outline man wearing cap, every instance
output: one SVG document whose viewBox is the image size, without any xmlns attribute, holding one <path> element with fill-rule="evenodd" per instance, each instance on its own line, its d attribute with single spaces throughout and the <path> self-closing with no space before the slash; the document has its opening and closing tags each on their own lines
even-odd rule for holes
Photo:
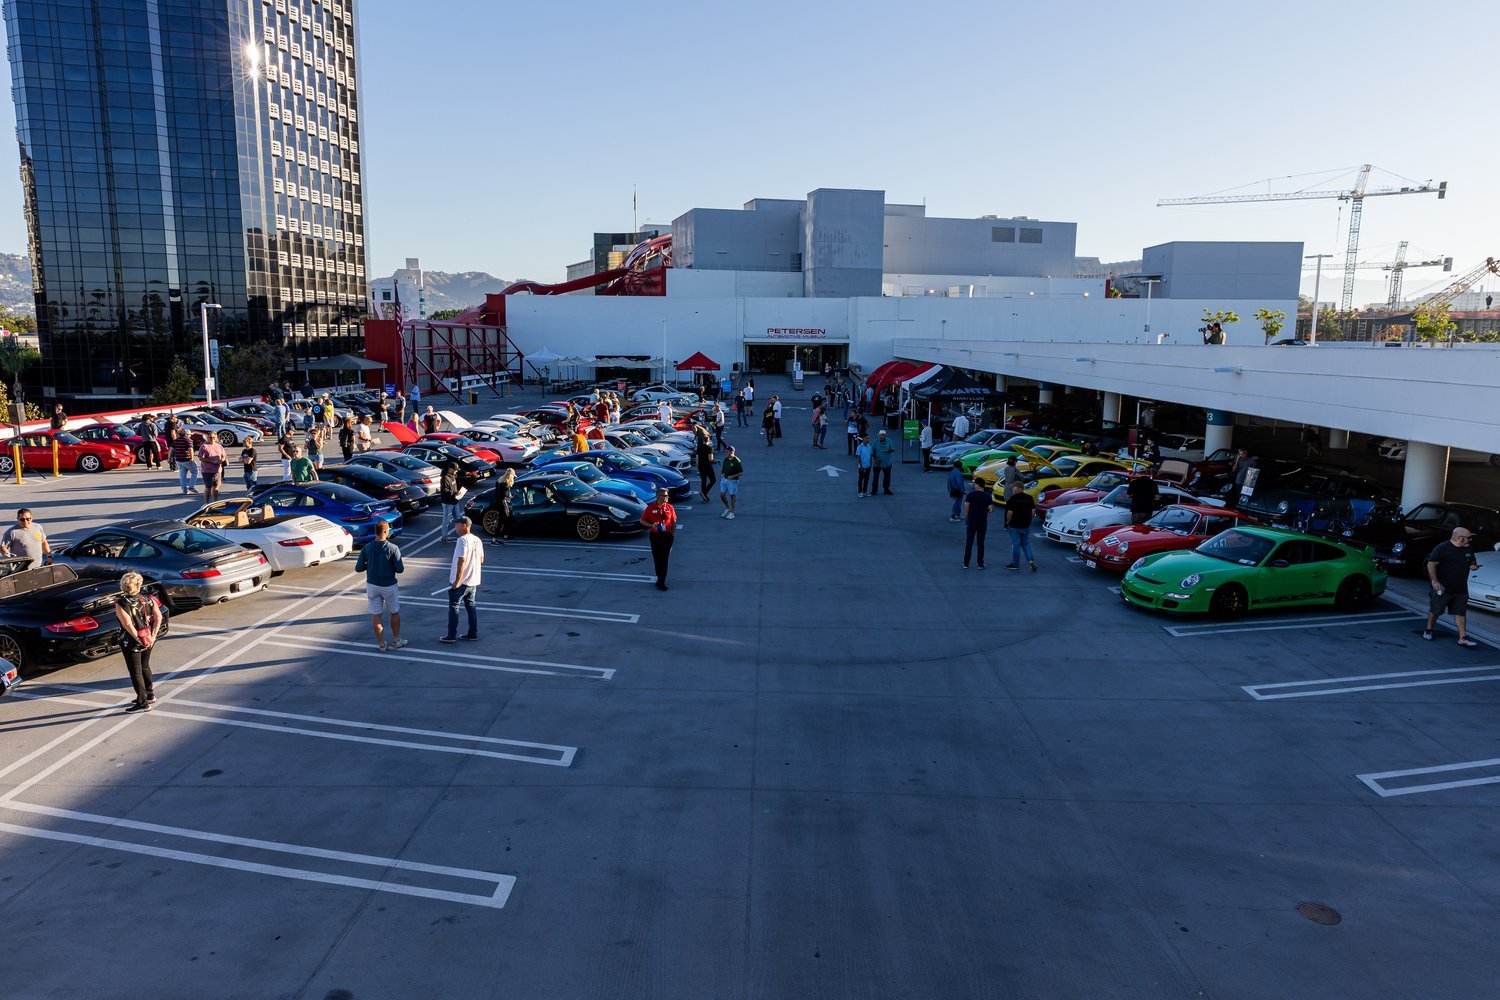
<svg viewBox="0 0 1500 1000">
<path fill-rule="evenodd" d="M 677 525 L 677 515 L 669 500 L 668 489 L 658 486 L 655 501 L 647 506 L 640 520 L 648 529 L 656 579 L 656 588 L 663 591 L 668 589 L 666 582 L 670 555 Z"/>
<path fill-rule="evenodd" d="M 735 509 L 737 501 L 738 484 L 744 470 L 742 462 L 737 456 L 733 446 L 728 444 L 722 466 L 721 476 L 718 483 L 720 497 L 725 509 L 721 516 L 726 519 L 736 519 Z"/>
<path fill-rule="evenodd" d="M 459 516 L 454 523 L 456 537 L 450 572 L 450 586 L 448 590 L 448 613 L 447 632 L 439 641 L 451 644 L 457 640 L 458 610 L 461 602 L 466 608 L 469 631 L 461 637 L 472 642 L 479 638 L 476 599 L 477 589 L 481 581 L 481 568 L 484 561 L 484 550 L 479 538 L 471 532 L 472 520 L 466 516 Z"/>
<path fill-rule="evenodd" d="M 890 484 L 895 448 L 890 441 L 886 430 L 880 429 L 873 450 L 873 472 L 869 492 L 872 497 L 882 490 L 882 478 L 884 495 L 892 495 Z"/>
</svg>

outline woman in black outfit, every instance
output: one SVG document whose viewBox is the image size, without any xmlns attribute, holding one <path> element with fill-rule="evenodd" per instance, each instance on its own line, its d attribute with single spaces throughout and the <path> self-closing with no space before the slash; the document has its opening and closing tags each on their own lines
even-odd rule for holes
<svg viewBox="0 0 1500 1000">
<path fill-rule="evenodd" d="M 136 697 L 135 702 L 127 708 L 127 712 L 149 711 L 156 701 L 150 664 L 151 650 L 163 624 L 162 616 L 154 599 L 142 593 L 143 578 L 138 572 L 128 572 L 121 577 L 121 593 L 115 598 L 115 612 L 122 629 L 122 649 Z"/>
<path fill-rule="evenodd" d="M 506 469 L 498 479 L 492 494 L 486 516 L 486 523 L 493 523 L 492 540 L 493 544 L 500 545 L 504 544 L 503 539 L 509 527 L 511 514 L 510 491 L 515 479 L 514 469 Z M 488 516 L 489 512 L 494 512 L 495 516 L 492 520 Z"/>
<path fill-rule="evenodd" d="M 354 452 L 355 438 L 354 422 L 352 417 L 346 417 L 342 422 L 338 436 L 339 444 L 345 463 L 350 461 Z"/>
<path fill-rule="evenodd" d="M 776 432 L 774 413 L 774 405 L 768 403 L 764 411 L 762 423 L 763 429 L 766 439 L 767 446 L 774 446 L 774 439 Z"/>
</svg>

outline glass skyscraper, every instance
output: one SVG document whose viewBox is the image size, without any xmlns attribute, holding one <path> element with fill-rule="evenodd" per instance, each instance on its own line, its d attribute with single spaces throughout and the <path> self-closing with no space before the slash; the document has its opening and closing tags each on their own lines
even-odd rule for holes
<svg viewBox="0 0 1500 1000">
<path fill-rule="evenodd" d="M 364 228 L 353 1 L 330 0 L 4 0 L 46 396 L 138 397 L 149 392 L 200 340 L 199 303 L 221 303 L 223 312 L 210 312 L 210 330 L 223 346 L 266 341 L 284 344 L 291 364 L 362 347 L 361 320 L 365 312 Z"/>
</svg>

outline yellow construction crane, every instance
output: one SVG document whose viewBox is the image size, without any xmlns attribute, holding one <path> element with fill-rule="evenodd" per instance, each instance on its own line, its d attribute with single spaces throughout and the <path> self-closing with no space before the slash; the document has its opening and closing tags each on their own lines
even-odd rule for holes
<svg viewBox="0 0 1500 1000">
<path fill-rule="evenodd" d="M 1440 200 L 1446 197 L 1448 182 L 1435 183 L 1430 180 L 1397 187 L 1369 188 L 1368 183 L 1373 166 L 1365 163 L 1359 170 L 1353 187 L 1348 189 L 1304 189 L 1290 192 L 1255 194 L 1229 194 L 1159 200 L 1157 206 L 1192 205 L 1324 199 L 1331 198 L 1351 203 L 1344 280 L 1340 309 L 1346 313 L 1351 309 L 1357 261 L 1363 201 L 1369 197 L 1435 193 Z"/>
</svg>

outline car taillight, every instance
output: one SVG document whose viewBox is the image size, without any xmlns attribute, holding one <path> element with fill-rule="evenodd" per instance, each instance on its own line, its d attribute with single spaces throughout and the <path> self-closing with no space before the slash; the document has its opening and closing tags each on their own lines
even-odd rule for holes
<svg viewBox="0 0 1500 1000">
<path fill-rule="evenodd" d="M 374 519 L 372 515 L 366 514 L 360 515 L 352 515 L 346 518 L 346 520 L 352 523 L 363 523 L 371 521 Z"/>
<path fill-rule="evenodd" d="M 62 622 L 44 626 L 45 631 L 56 634 L 65 634 L 90 631 L 98 627 L 98 623 L 93 617 L 83 616 Z"/>
<path fill-rule="evenodd" d="M 400 499 L 401 494 L 398 490 L 387 488 L 386 492 L 386 496 L 391 499 Z"/>
<path fill-rule="evenodd" d="M 277 544 L 288 547 L 308 546 L 313 544 L 312 540 L 306 536 L 302 536 L 297 538 L 281 540 Z"/>
<path fill-rule="evenodd" d="M 183 579 L 195 579 L 216 577 L 221 575 L 219 569 L 210 567 L 202 570 L 190 570 L 184 571 L 180 574 Z"/>
</svg>

